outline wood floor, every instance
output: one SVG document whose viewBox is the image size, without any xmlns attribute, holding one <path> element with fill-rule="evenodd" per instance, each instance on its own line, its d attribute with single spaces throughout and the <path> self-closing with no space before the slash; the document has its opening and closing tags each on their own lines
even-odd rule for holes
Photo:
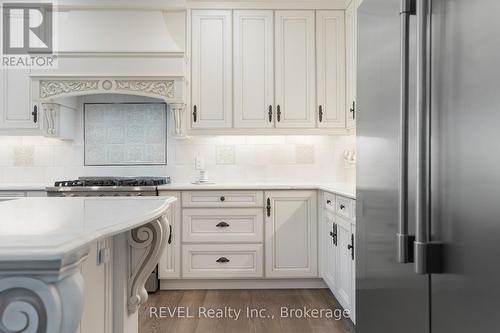
<svg viewBox="0 0 500 333">
<path fill-rule="evenodd" d="M 347 333 L 354 332 L 354 328 L 350 320 L 343 318 L 339 320 L 332 318 L 286 318 L 282 316 L 281 307 L 285 307 L 289 309 L 303 309 L 304 305 L 308 309 L 342 309 L 328 289 L 294 289 L 292 290 L 200 290 L 178 291 L 161 291 L 149 296 L 149 301 L 140 308 L 139 317 L 139 333 L 272 333 Z M 235 320 L 235 313 L 231 312 L 232 318 L 228 318 L 229 312 L 223 312 L 225 307 L 240 311 L 239 319 Z M 260 313 L 264 318 L 257 318 L 256 310 L 251 313 L 253 318 L 247 315 L 247 309 L 265 309 Z M 211 315 L 210 310 L 214 311 L 214 315 L 226 315 L 223 319 L 215 319 L 206 318 Z M 323 317 L 327 314 L 328 310 L 324 310 Z M 189 315 L 194 318 L 184 318 Z M 296 315 L 301 316 L 300 312 Z"/>
</svg>

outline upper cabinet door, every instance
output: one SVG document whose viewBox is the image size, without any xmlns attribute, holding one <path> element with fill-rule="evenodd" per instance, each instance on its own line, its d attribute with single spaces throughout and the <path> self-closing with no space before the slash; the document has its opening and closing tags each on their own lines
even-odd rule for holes
<svg viewBox="0 0 500 333">
<path fill-rule="evenodd" d="M 274 128 L 274 62 L 273 53 L 274 46 L 273 30 L 273 10 L 236 10 L 234 16 L 234 119 L 236 128 Z"/>
<path fill-rule="evenodd" d="M 315 100 L 315 11 L 300 10 L 275 11 L 275 48 L 276 56 L 275 61 L 276 71 L 275 88 L 277 127 L 286 128 L 314 128 L 316 123 Z"/>
<path fill-rule="evenodd" d="M 325 128 L 345 128 L 345 80 L 344 15 L 344 11 L 316 11 L 316 41 L 317 45 L 316 49 L 317 69 L 317 110 L 318 127 Z"/>
<path fill-rule="evenodd" d="M 0 69 L 0 129 L 5 129 L 11 131 L 16 130 L 37 129 L 39 121 L 39 114 L 35 115 L 33 111 L 34 106 L 31 100 L 31 86 L 30 73 L 30 69 L 4 69 Z M 22 131 L 18 134 L 30 134 L 25 131 Z"/>
<path fill-rule="evenodd" d="M 347 128 L 354 128 L 356 124 L 355 120 L 356 118 L 356 44 L 356 36 L 357 32 L 356 25 L 356 1 L 352 0 L 345 13 L 346 27 L 346 108 Z"/>
<path fill-rule="evenodd" d="M 191 124 L 193 129 L 226 128 L 232 127 L 232 21 L 231 11 L 227 10 L 192 10 L 192 69 Z"/>
</svg>

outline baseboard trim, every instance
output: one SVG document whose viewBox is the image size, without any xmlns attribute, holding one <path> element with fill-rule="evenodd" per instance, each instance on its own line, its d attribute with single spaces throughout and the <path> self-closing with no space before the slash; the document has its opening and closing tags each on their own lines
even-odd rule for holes
<svg viewBox="0 0 500 333">
<path fill-rule="evenodd" d="M 323 289 L 328 287 L 322 279 L 318 278 L 312 278 L 308 279 L 243 279 L 225 280 L 189 279 L 168 279 L 160 280 L 160 290 L 183 290 L 216 289 L 292 289 L 296 288 L 305 289 Z"/>
</svg>

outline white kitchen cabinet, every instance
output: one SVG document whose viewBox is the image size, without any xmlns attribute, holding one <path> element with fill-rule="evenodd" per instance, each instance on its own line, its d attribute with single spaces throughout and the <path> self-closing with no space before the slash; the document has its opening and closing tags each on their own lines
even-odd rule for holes
<svg viewBox="0 0 500 333">
<path fill-rule="evenodd" d="M 170 225 L 168 232 L 169 239 L 168 239 L 166 247 L 159 261 L 158 268 L 158 275 L 160 279 L 164 279 L 179 278 L 181 275 L 181 193 L 179 192 L 160 191 L 159 196 L 166 196 L 175 197 L 177 200 L 171 206 L 166 215 Z"/>
<path fill-rule="evenodd" d="M 81 267 L 82 273 L 85 283 L 85 288 L 83 312 L 78 333 L 92 333 L 96 332 L 109 333 L 113 333 L 113 268 L 112 255 L 113 241 L 111 238 L 99 241 L 92 245 L 87 259 L 83 263 Z"/>
<path fill-rule="evenodd" d="M 337 216 L 336 220 L 337 240 L 336 275 L 336 291 L 335 296 L 344 309 L 352 309 L 353 296 L 353 267 L 354 259 L 352 256 L 355 250 L 349 247 L 353 245 L 353 240 L 354 236 L 352 224 L 349 221 Z"/>
<path fill-rule="evenodd" d="M 352 0 L 346 10 L 345 14 L 346 36 L 346 128 L 354 128 L 356 124 L 356 65 L 357 49 L 356 45 L 357 41 L 356 34 L 357 36 L 357 17 L 356 13 L 357 9 L 357 0 Z"/>
<path fill-rule="evenodd" d="M 192 117 L 191 125 L 192 129 L 232 128 L 232 25 L 232 12 L 228 10 L 192 10 L 192 42 L 191 59 L 192 63 L 191 96 Z"/>
<path fill-rule="evenodd" d="M 349 310 L 351 319 L 355 322 L 355 259 L 354 255 L 357 248 L 351 248 L 355 243 L 355 228 L 354 213 L 351 212 L 355 207 L 355 200 L 326 192 L 322 192 L 322 204 L 320 208 L 322 211 L 322 219 L 320 222 L 319 236 L 320 240 L 320 252 L 321 276 L 343 308 Z"/>
<path fill-rule="evenodd" d="M 322 10 L 316 12 L 316 39 L 317 87 L 316 91 L 317 97 L 317 107 L 318 121 L 317 126 L 321 128 L 345 128 L 345 52 L 344 11 Z"/>
<path fill-rule="evenodd" d="M 336 266 L 337 258 L 337 246 L 335 242 L 335 216 L 331 212 L 325 211 L 323 221 L 321 221 L 322 229 L 320 235 L 322 243 L 322 253 L 321 257 L 322 267 L 322 276 L 321 276 L 332 292 L 337 289 L 336 282 L 336 274 L 337 270 Z"/>
<path fill-rule="evenodd" d="M 32 83 L 30 77 L 30 69 L 10 69 L 4 68 L 0 70 L 0 130 L 10 134 L 38 134 L 40 116 L 39 113 L 39 106 L 32 101 Z"/>
<path fill-rule="evenodd" d="M 276 128 L 314 128 L 316 124 L 315 99 L 315 75 L 316 71 L 315 62 L 315 12 L 306 10 L 280 10 L 275 12 L 275 80 Z"/>
<path fill-rule="evenodd" d="M 354 250 L 354 258 L 351 258 L 351 295 L 350 293 L 351 299 L 350 316 L 353 323 L 356 323 L 356 253 L 357 249 L 356 247 L 352 250 Z M 356 229 L 355 224 L 352 224 L 351 227 L 352 238 L 351 241 L 354 242 L 353 246 L 357 246 L 356 239 Z"/>
<path fill-rule="evenodd" d="M 349 68 L 346 63 L 346 34 L 354 28 L 354 23 L 346 20 L 346 11 L 338 10 L 193 10 L 191 17 L 191 125 L 192 133 L 249 134 L 297 133 L 297 129 L 306 133 L 346 133 L 346 115 L 354 114 L 345 109 L 352 101 L 346 102 L 346 93 L 350 100 L 355 98 L 355 83 L 351 81 L 355 76 L 352 67 L 355 55 L 351 50 Z M 351 89 L 346 92 L 346 80 Z M 354 47 L 352 39 L 349 47 Z"/>
<path fill-rule="evenodd" d="M 236 10 L 233 16 L 234 30 L 234 128 L 274 128 L 274 65 L 273 10 Z"/>
<path fill-rule="evenodd" d="M 297 191 L 269 191 L 265 192 L 266 203 L 265 212 L 265 245 L 266 251 L 265 256 L 266 278 L 290 278 L 313 277 L 318 276 L 317 267 L 317 196 L 316 191 Z"/>
</svg>

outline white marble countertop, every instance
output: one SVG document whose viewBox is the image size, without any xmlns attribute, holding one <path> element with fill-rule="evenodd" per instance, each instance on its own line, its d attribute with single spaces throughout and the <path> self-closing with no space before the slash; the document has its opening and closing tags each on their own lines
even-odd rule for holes
<svg viewBox="0 0 500 333">
<path fill-rule="evenodd" d="M 270 189 L 279 190 L 287 190 L 314 189 L 321 190 L 333 193 L 354 199 L 356 198 L 356 190 L 355 185 L 340 183 L 323 184 L 305 183 L 223 183 L 203 184 L 181 183 L 173 183 L 166 185 L 162 185 L 158 187 L 159 190 L 168 191 L 191 190 L 272 190 Z"/>
<path fill-rule="evenodd" d="M 45 188 L 49 186 L 53 186 L 53 183 L 49 184 L 50 183 L 0 183 L 0 191 L 45 191 Z"/>
<path fill-rule="evenodd" d="M 278 189 L 289 190 L 298 189 L 317 189 L 338 194 L 344 196 L 355 199 L 356 193 L 355 185 L 343 183 L 326 183 L 322 184 L 314 183 L 223 183 L 207 184 L 177 183 L 173 183 L 171 184 L 159 186 L 159 190 L 226 190 L 230 189 L 237 190 L 255 190 Z M 46 184 L 38 183 L 34 184 L 12 183 L 0 183 L 0 191 L 45 191 L 46 186 L 52 186 L 52 184 Z"/>
<path fill-rule="evenodd" d="M 87 245 L 95 240 L 109 237 L 118 234 L 154 220 L 165 214 L 170 204 L 177 199 L 170 197 L 139 197 L 59 198 L 23 198 L 0 202 L 0 261 L 25 260 L 54 260 L 61 259 L 70 251 L 76 250 Z"/>
</svg>

